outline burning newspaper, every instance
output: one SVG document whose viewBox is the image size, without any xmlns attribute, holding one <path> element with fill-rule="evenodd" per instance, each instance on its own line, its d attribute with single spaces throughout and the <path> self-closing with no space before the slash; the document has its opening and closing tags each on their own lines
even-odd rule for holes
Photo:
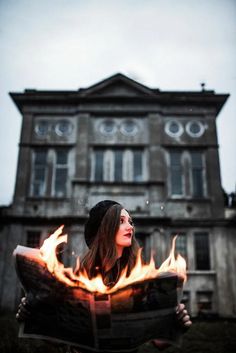
<svg viewBox="0 0 236 353">
<path fill-rule="evenodd" d="M 60 281 L 54 271 L 50 272 L 48 266 L 41 254 L 41 249 L 34 249 L 21 246 L 17 246 L 14 252 L 17 273 L 26 293 L 29 303 L 32 303 L 32 316 L 21 325 L 19 336 L 23 337 L 38 338 L 67 344 L 100 352 L 112 351 L 117 352 L 132 350 L 152 339 L 162 339 L 174 343 L 178 342 L 179 332 L 176 323 L 175 307 L 180 300 L 182 293 L 183 277 L 173 272 L 161 272 L 154 278 L 137 281 L 109 293 L 100 293 L 96 291 L 90 291 L 77 281 L 73 283 L 70 274 L 63 273 L 69 280 Z"/>
</svg>

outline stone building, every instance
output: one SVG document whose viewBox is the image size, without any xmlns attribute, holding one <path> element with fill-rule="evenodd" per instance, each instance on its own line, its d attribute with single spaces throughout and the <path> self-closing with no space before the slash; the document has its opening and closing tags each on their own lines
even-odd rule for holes
<svg viewBox="0 0 236 353">
<path fill-rule="evenodd" d="M 236 317 L 236 270 L 235 237 L 236 223 L 235 212 L 225 212 L 224 196 L 221 185 L 216 124 L 216 118 L 227 99 L 228 94 L 219 94 L 205 89 L 195 92 L 162 91 L 145 86 L 121 74 L 117 74 L 87 88 L 76 91 L 40 91 L 32 89 L 9 94 L 23 116 L 19 152 L 17 174 L 13 204 L 1 210 L 1 249 L 0 266 L 1 276 L 0 303 L 2 308 L 15 308 L 21 295 L 21 290 L 15 273 L 11 254 L 17 244 L 38 247 L 46 236 L 60 225 L 64 223 L 69 236 L 67 251 L 73 261 L 73 254 L 81 254 L 86 248 L 83 238 L 83 226 L 90 207 L 102 199 L 112 199 L 121 202 L 131 213 L 134 219 L 137 238 L 144 247 L 145 255 L 149 254 L 151 249 L 156 249 L 156 261 L 158 265 L 167 257 L 172 236 L 178 233 L 177 250 L 187 259 L 188 279 L 184 292 L 184 300 L 193 316 L 206 313 L 227 317 Z"/>
</svg>

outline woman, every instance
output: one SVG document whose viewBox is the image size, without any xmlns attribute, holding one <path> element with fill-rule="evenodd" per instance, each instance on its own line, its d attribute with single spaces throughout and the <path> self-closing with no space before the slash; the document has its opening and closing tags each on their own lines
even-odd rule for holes
<svg viewBox="0 0 236 353">
<path fill-rule="evenodd" d="M 84 269 L 88 274 L 89 278 L 93 278 L 98 273 L 102 274 L 103 281 L 106 286 L 111 287 L 117 283 L 123 269 L 127 266 L 127 275 L 130 273 L 135 264 L 139 246 L 135 238 L 133 222 L 128 212 L 117 202 L 109 200 L 104 200 L 95 205 L 90 211 L 88 220 L 85 226 L 85 240 L 89 249 L 82 260 L 80 269 Z M 186 329 L 191 326 L 190 318 L 182 303 L 177 308 L 176 313 L 176 317 L 179 323 L 180 328 Z M 29 314 L 27 307 L 27 300 L 23 298 L 16 316 L 18 320 L 24 320 Z M 153 343 L 160 349 L 166 348 L 169 344 L 155 339 Z M 70 347 L 71 352 L 78 352 L 72 347 Z M 86 349 L 81 352 L 89 352 Z"/>
<path fill-rule="evenodd" d="M 104 284 L 111 287 L 117 282 L 122 271 L 128 264 L 128 275 L 134 266 L 139 246 L 134 236 L 134 228 L 132 220 L 128 212 L 117 202 L 108 200 L 104 200 L 95 205 L 90 211 L 88 220 L 85 226 L 85 240 L 89 248 L 88 252 L 82 260 L 81 267 L 86 270 L 90 278 L 94 277 L 98 272 L 102 274 Z"/>
</svg>

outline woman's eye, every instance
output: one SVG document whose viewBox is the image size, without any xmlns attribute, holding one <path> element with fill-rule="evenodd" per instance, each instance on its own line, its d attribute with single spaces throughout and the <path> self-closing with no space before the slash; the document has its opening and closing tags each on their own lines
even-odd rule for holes
<svg viewBox="0 0 236 353">
<path fill-rule="evenodd" d="M 126 220 L 122 218 L 120 220 L 120 224 L 122 224 L 126 222 Z M 133 226 L 133 221 L 131 220 L 127 220 L 128 223 Z"/>
</svg>

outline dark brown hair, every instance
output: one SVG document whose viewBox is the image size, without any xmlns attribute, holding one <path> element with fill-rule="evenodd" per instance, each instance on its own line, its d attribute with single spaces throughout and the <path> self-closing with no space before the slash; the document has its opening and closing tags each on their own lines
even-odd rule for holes
<svg viewBox="0 0 236 353">
<path fill-rule="evenodd" d="M 97 273 L 101 273 L 105 285 L 115 284 L 119 278 L 122 270 L 128 265 L 128 275 L 134 266 L 139 246 L 134 236 L 132 238 L 132 243 L 130 247 L 124 248 L 121 258 L 117 259 L 117 253 L 115 241 L 116 234 L 119 228 L 121 211 L 123 208 L 119 203 L 110 207 L 104 216 L 95 238 L 89 250 L 81 261 L 81 270 L 85 269 L 88 274 L 89 278 L 91 278 L 97 275 Z"/>
</svg>

